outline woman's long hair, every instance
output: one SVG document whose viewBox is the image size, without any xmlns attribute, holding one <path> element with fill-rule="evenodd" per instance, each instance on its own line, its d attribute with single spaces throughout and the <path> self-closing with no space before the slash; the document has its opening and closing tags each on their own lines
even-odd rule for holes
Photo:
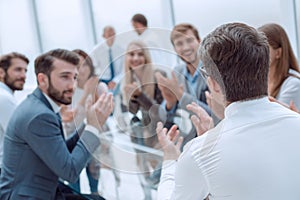
<svg viewBox="0 0 300 200">
<path fill-rule="evenodd" d="M 270 46 L 274 49 L 282 48 L 281 49 L 281 55 L 276 64 L 273 75 L 269 73 L 269 95 L 275 98 L 276 98 L 282 84 L 286 78 L 290 75 L 289 73 L 289 69 L 292 69 L 298 72 L 300 72 L 297 60 L 291 47 L 290 42 L 287 35 L 285 31 L 280 25 L 272 23 L 264 25 L 257 29 L 263 32 L 266 36 L 268 40 Z M 270 81 L 272 81 L 272 84 L 270 84 Z"/>
<path fill-rule="evenodd" d="M 141 88 L 144 94 L 146 94 L 149 98 L 153 99 L 154 97 L 154 91 L 155 87 L 154 80 L 154 75 L 151 57 L 149 51 L 147 47 L 142 41 L 136 40 L 131 42 L 130 42 L 127 48 L 124 67 L 125 69 L 125 76 L 123 80 L 122 86 L 123 100 L 123 104 L 128 105 L 130 98 L 130 94 L 126 94 L 124 90 L 124 86 L 128 84 L 130 84 L 134 82 L 134 70 L 132 70 L 129 61 L 128 62 L 127 56 L 129 56 L 130 50 L 129 50 L 132 45 L 135 45 L 141 48 L 144 54 L 145 62 L 144 66 L 140 66 L 142 67 L 143 77 L 139 80 L 141 84 Z"/>
</svg>

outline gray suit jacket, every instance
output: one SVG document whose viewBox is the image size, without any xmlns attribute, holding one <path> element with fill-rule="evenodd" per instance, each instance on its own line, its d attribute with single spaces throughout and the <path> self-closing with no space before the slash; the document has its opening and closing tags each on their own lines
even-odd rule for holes
<svg viewBox="0 0 300 200">
<path fill-rule="evenodd" d="M 60 120 L 54 112 L 51 106 L 38 87 L 34 92 L 25 99 L 17 108 L 12 116 L 8 126 L 4 141 L 4 150 L 3 165 L 0 180 L 0 199 L 5 200 L 10 199 L 14 200 L 31 199 L 56 199 L 56 190 L 59 177 L 70 182 L 75 182 L 79 176 L 81 171 L 86 165 L 91 156 L 100 143 L 96 136 L 92 132 L 84 131 L 79 139 L 77 132 L 69 139 L 65 141 Z"/>
<path fill-rule="evenodd" d="M 186 110 L 186 106 L 192 102 L 196 102 L 202 107 L 211 115 L 211 111 L 206 102 L 206 100 L 205 91 L 209 91 L 205 80 L 200 74 L 197 80 L 197 89 L 195 92 L 189 85 L 184 73 L 186 67 L 186 63 L 181 65 L 174 67 L 174 71 L 178 80 L 179 85 L 183 85 L 184 93 L 178 105 L 178 109 L 179 108 Z"/>
<path fill-rule="evenodd" d="M 174 71 L 178 81 L 179 85 L 183 85 L 184 92 L 182 97 L 178 103 L 177 105 L 177 109 L 182 109 L 190 113 L 191 114 L 186 108 L 187 105 L 193 102 L 195 102 L 203 108 L 210 115 L 212 115 L 212 113 L 206 102 L 206 100 L 205 91 L 209 91 L 205 80 L 200 73 L 199 77 L 196 79 L 197 88 L 195 91 L 189 84 L 187 78 L 186 78 L 184 73 L 186 68 L 186 64 L 175 66 Z M 192 130 L 187 134 L 189 135 L 184 136 L 184 139 L 182 147 L 183 149 L 183 146 L 197 135 L 195 127 L 193 126 Z M 172 114 L 168 114 L 168 120 L 172 120 L 173 117 Z"/>
</svg>

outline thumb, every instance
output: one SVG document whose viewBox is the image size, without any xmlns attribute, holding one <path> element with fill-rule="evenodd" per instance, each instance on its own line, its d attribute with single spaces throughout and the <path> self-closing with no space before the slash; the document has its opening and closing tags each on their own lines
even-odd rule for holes
<svg viewBox="0 0 300 200">
<path fill-rule="evenodd" d="M 92 97 L 90 94 L 87 98 L 86 102 L 85 103 L 85 110 L 88 111 L 91 107 L 93 103 L 92 98 Z"/>
<path fill-rule="evenodd" d="M 174 71 L 172 71 L 172 79 L 175 81 L 177 81 L 177 79 L 176 75 Z"/>
</svg>

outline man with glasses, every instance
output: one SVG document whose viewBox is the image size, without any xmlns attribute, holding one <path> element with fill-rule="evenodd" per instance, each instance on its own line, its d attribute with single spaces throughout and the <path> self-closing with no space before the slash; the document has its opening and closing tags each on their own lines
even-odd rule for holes
<svg viewBox="0 0 300 200">
<path fill-rule="evenodd" d="M 300 115 L 278 104 L 269 101 L 268 96 L 269 48 L 266 37 L 254 28 L 242 23 L 230 23 L 218 27 L 203 40 L 200 49 L 200 57 L 204 65 L 205 70 L 201 70 L 207 77 L 207 83 L 213 99 L 225 107 L 225 118 L 215 127 L 187 144 L 182 154 L 180 156 L 180 146 L 183 139 L 175 140 L 179 133 L 175 125 L 169 131 L 163 127 L 162 123 L 157 124 L 157 132 L 159 141 L 164 151 L 164 160 L 160 185 L 158 189 L 158 199 L 210 199 L 237 200 L 270 199 L 274 200 L 289 199 L 300 199 L 300 192 L 298 188 L 300 183 L 300 154 L 299 150 L 300 142 Z M 205 113 L 197 104 L 192 104 L 187 107 L 196 114 L 191 120 L 199 131 L 205 124 L 201 119 Z"/>
</svg>

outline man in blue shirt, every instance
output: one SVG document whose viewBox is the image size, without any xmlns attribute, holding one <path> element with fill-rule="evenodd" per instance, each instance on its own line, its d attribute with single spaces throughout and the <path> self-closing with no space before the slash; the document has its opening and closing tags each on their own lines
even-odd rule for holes
<svg viewBox="0 0 300 200">
<path fill-rule="evenodd" d="M 165 104 L 162 104 L 168 114 L 167 123 L 176 123 L 173 119 L 179 109 L 183 112 L 187 111 L 185 106 L 191 102 L 195 102 L 206 110 L 210 114 L 212 113 L 207 105 L 205 93 L 208 89 L 204 78 L 200 72 L 200 67 L 203 65 L 198 56 L 198 49 L 201 41 L 197 30 L 193 25 L 182 23 L 184 24 L 179 24 L 174 27 L 171 33 L 171 41 L 174 47 L 174 49 L 183 62 L 184 63 L 175 67 L 172 73 L 172 77 L 168 79 L 157 72 L 156 76 L 160 89 L 165 100 Z M 184 137 L 183 145 L 195 137 L 196 137 L 196 132 L 195 128 L 180 127 L 184 124 L 177 124 L 179 128 L 185 132 Z"/>
</svg>

